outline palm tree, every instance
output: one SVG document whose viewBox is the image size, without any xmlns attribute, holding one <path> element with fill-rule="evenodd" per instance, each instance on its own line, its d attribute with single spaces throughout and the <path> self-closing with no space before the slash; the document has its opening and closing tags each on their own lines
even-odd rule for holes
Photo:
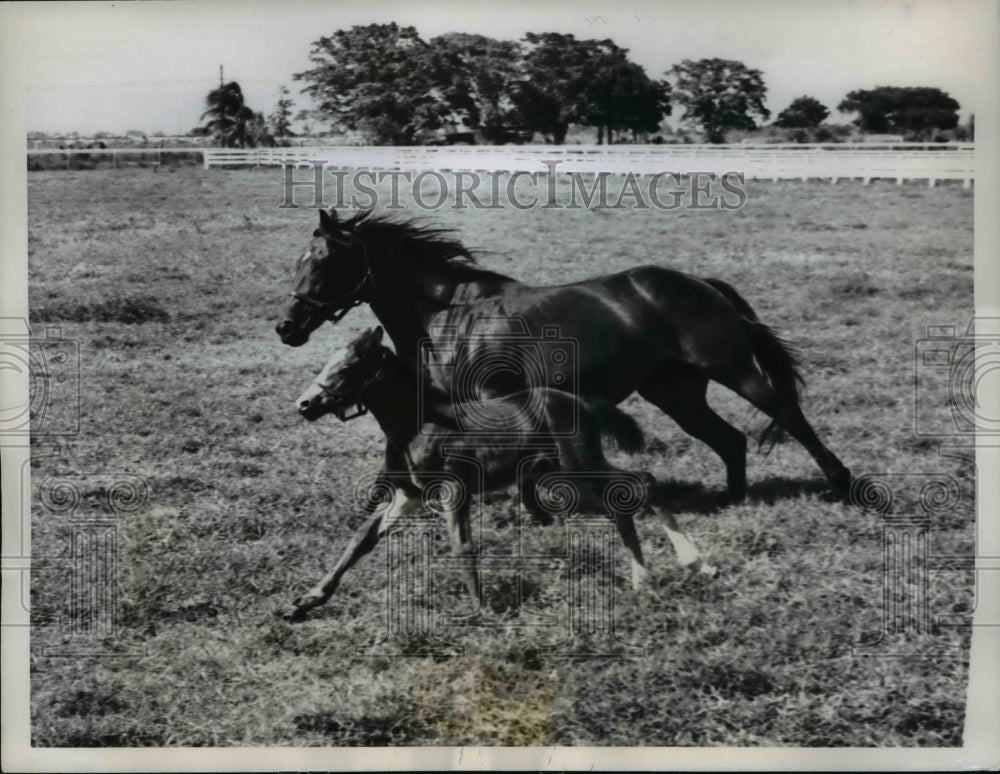
<svg viewBox="0 0 1000 774">
<path fill-rule="evenodd" d="M 201 120 L 210 119 L 205 126 L 213 134 L 220 145 L 227 147 L 252 147 L 256 144 L 254 134 L 251 130 L 251 126 L 257 119 L 257 114 L 245 104 L 242 91 L 238 83 L 234 81 L 220 86 L 209 93 L 206 98 L 207 110 L 201 115 Z"/>
</svg>

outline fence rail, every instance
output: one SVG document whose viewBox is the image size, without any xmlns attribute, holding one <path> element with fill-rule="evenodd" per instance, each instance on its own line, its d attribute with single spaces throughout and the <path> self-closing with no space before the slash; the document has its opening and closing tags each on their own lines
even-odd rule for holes
<svg viewBox="0 0 1000 774">
<path fill-rule="evenodd" d="M 373 147 L 343 146 L 241 149 L 199 148 L 48 149 L 27 151 L 29 155 L 64 155 L 68 161 L 73 155 L 109 156 L 116 167 L 118 155 L 156 155 L 159 164 L 167 154 L 201 154 L 205 169 L 217 166 L 268 165 L 310 166 L 318 162 L 337 168 L 412 171 L 446 170 L 490 172 L 543 171 L 629 174 L 741 172 L 749 179 L 828 179 L 834 183 L 841 179 L 861 179 L 866 183 L 873 179 L 926 180 L 933 186 L 937 181 L 961 180 L 967 188 L 974 179 L 974 144 L 961 143 L 895 143 L 883 145 L 865 144 L 684 145 L 520 146 L 447 146 Z"/>
<path fill-rule="evenodd" d="M 353 147 L 277 148 L 243 150 L 210 149 L 205 152 L 205 167 L 244 164 L 278 165 L 291 164 L 308 166 L 321 161 L 333 167 L 410 171 L 445 170 L 542 172 L 551 167 L 558 172 L 579 172 L 623 174 L 689 173 L 702 172 L 721 174 L 728 171 L 742 172 L 747 178 L 768 179 L 861 179 L 866 183 L 875 178 L 903 180 L 927 180 L 931 186 L 940 180 L 960 180 L 968 187 L 974 178 L 974 146 L 970 144 L 929 144 L 905 143 L 882 146 L 862 144 L 801 145 L 570 146 Z"/>
</svg>

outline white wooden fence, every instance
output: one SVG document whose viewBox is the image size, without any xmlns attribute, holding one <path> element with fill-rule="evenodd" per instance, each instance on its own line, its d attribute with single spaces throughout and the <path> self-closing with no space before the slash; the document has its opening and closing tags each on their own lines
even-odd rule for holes
<svg viewBox="0 0 1000 774">
<path fill-rule="evenodd" d="M 907 180 L 927 180 L 930 185 L 943 180 L 961 180 L 966 188 L 974 179 L 974 144 L 954 143 L 895 143 L 890 145 L 856 144 L 697 145 L 507 146 L 441 146 L 375 147 L 345 146 L 246 149 L 194 148 L 51 149 L 27 151 L 29 155 L 64 155 L 68 164 L 72 155 L 109 156 L 114 167 L 122 156 L 155 156 L 159 164 L 170 154 L 202 154 L 205 169 L 215 166 L 296 164 L 308 167 L 319 161 L 335 168 L 409 171 L 442 170 L 544 172 L 553 165 L 557 173 L 574 172 L 625 174 L 687 173 L 704 172 L 719 174 L 730 171 L 743 173 L 748 179 L 827 179 L 834 183 L 841 179 L 891 179 L 901 183 Z"/>
<path fill-rule="evenodd" d="M 248 164 L 269 165 L 293 164 L 307 166 L 320 161 L 332 167 L 416 171 L 428 170 L 509 171 L 545 172 L 553 163 L 556 171 L 625 174 L 687 173 L 704 172 L 719 174 L 729 171 L 742 172 L 748 178 L 779 180 L 784 179 L 862 179 L 866 184 L 872 179 L 927 180 L 931 186 L 940 180 L 961 180 L 967 188 L 974 178 L 974 144 L 936 143 L 900 143 L 884 146 L 868 144 L 681 145 L 513 146 L 317 147 L 313 148 L 209 149 L 205 151 L 205 167 Z"/>
</svg>

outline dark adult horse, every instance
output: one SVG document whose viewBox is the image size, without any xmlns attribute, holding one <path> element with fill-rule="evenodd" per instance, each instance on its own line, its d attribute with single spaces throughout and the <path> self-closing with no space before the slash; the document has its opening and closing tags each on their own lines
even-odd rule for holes
<svg viewBox="0 0 1000 774">
<path fill-rule="evenodd" d="M 320 223 L 305 253 L 298 259 L 293 299 L 275 329 L 285 345 L 300 346 L 326 320 L 336 322 L 354 306 L 367 302 L 392 340 L 397 354 L 405 361 L 424 364 L 433 385 L 454 392 L 462 360 L 492 353 L 528 352 L 521 342 L 553 340 L 551 326 L 557 326 L 558 340 L 576 342 L 577 370 L 568 383 L 566 369 L 553 366 L 553 358 L 541 356 L 543 375 L 529 373 L 528 364 L 500 360 L 479 371 L 488 375 L 472 386 L 503 394 L 528 386 L 555 386 L 618 403 L 636 391 L 674 419 L 686 432 L 708 444 L 726 464 L 730 500 L 739 502 L 746 493 L 746 437 L 707 406 L 706 391 L 710 379 L 727 386 L 773 419 L 767 430 L 783 428 L 805 446 L 836 491 L 845 493 L 850 483 L 850 472 L 820 440 L 800 410 L 798 388 L 801 381 L 793 351 L 759 320 L 749 304 L 727 283 L 654 266 L 645 266 L 568 285 L 535 288 L 475 265 L 471 253 L 447 231 L 361 212 L 342 222 L 333 210 L 320 213 Z M 386 450 L 389 469 L 404 467 Z M 434 357 L 425 357 L 430 340 Z"/>
</svg>

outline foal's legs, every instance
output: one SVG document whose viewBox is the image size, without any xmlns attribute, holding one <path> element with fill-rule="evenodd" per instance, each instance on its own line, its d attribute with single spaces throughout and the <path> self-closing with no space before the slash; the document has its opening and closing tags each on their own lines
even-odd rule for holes
<svg viewBox="0 0 1000 774">
<path fill-rule="evenodd" d="M 714 576 L 717 570 L 714 566 L 703 561 L 697 548 L 688 535 L 682 531 L 671 513 L 661 506 L 654 505 L 648 507 L 663 519 L 668 536 L 677 554 L 678 562 L 683 566 L 709 576 Z"/>
<path fill-rule="evenodd" d="M 668 536 L 677 554 L 679 563 L 683 566 L 709 576 L 714 576 L 717 571 L 714 566 L 703 561 L 697 548 L 688 535 L 682 531 L 671 513 L 664 508 L 656 505 L 646 505 L 647 511 L 654 513 L 663 519 Z M 615 513 L 613 517 L 620 536 L 631 554 L 632 580 L 633 589 L 638 589 L 646 580 L 649 574 L 646 568 L 639 540 L 632 515 Z M 578 488 L 580 495 L 580 510 L 594 512 L 605 512 L 605 505 L 598 486 L 590 486 L 582 480 Z"/>
<path fill-rule="evenodd" d="M 635 527 L 634 520 L 631 514 L 615 514 L 615 522 L 618 532 L 624 543 L 631 553 L 632 589 L 637 590 L 648 581 L 649 574 L 648 569 L 646 568 L 638 535 Z"/>
<path fill-rule="evenodd" d="M 623 542 L 630 552 L 632 583 L 632 587 L 637 590 L 647 580 L 649 573 L 645 565 L 640 542 L 635 526 L 632 514 L 620 513 L 606 514 L 613 518 L 619 534 Z M 606 505 L 600 492 L 601 485 L 607 481 L 592 485 L 581 479 L 578 483 L 578 489 L 580 497 L 579 506 L 582 511 L 594 513 L 606 513 Z"/>
<path fill-rule="evenodd" d="M 725 463 L 727 471 L 727 487 L 730 501 L 735 503 L 744 500 L 746 493 L 746 454 L 747 444 L 745 435 L 717 414 L 706 402 L 706 393 L 709 380 L 690 365 L 672 362 L 650 377 L 638 390 L 640 395 L 655 405 L 675 420 L 684 431 L 707 444 Z"/>
<path fill-rule="evenodd" d="M 284 616 L 291 621 L 302 621 L 309 610 L 325 603 L 335 591 L 343 575 L 357 563 L 363 556 L 372 551 L 394 521 L 413 509 L 422 505 L 422 498 L 409 496 L 400 488 L 396 488 L 392 504 L 387 511 L 372 513 L 354 535 L 332 571 L 328 573 L 311 589 L 292 603 L 294 609 Z"/>
<path fill-rule="evenodd" d="M 452 553 L 456 558 L 461 558 L 463 563 L 461 569 L 463 579 L 478 609 L 481 604 L 481 592 L 477 562 L 477 557 L 472 544 L 471 530 L 468 501 L 456 503 L 442 503 L 442 510 L 447 521 Z"/>
<path fill-rule="evenodd" d="M 538 481 L 544 474 L 559 469 L 555 464 L 540 462 L 531 465 L 521 476 L 519 495 L 523 509 L 532 515 L 535 521 L 542 525 L 550 525 L 553 520 L 552 512 L 543 505 L 538 492 Z"/>
</svg>

